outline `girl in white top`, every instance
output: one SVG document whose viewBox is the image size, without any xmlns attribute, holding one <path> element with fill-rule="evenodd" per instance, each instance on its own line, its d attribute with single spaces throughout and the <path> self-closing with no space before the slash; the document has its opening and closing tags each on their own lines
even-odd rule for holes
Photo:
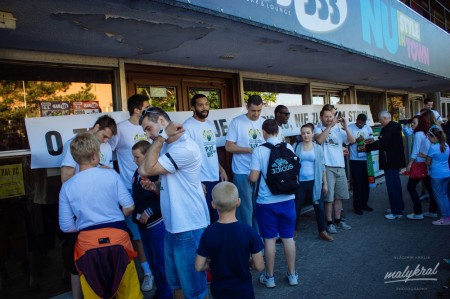
<svg viewBox="0 0 450 299">
<path fill-rule="evenodd" d="M 411 156 L 410 160 L 406 168 L 406 171 L 409 172 L 414 162 L 423 163 L 425 162 L 425 156 L 428 151 L 430 144 L 425 134 L 430 126 L 424 116 L 420 115 L 415 115 L 411 123 L 411 126 L 414 132 Z M 409 193 L 414 206 L 414 212 L 405 216 L 411 220 L 422 220 L 424 217 L 422 210 L 422 207 L 419 195 L 416 188 L 421 179 L 415 179 L 409 178 L 408 180 L 407 189 Z M 431 197 L 431 189 L 430 178 L 427 176 L 423 181 L 426 188 L 429 192 Z"/>
</svg>

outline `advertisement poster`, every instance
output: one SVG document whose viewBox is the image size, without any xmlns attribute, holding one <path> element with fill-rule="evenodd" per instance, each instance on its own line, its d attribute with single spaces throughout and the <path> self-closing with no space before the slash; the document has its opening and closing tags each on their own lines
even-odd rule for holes
<svg viewBox="0 0 450 299">
<path fill-rule="evenodd" d="M 0 199 L 2 199 L 19 196 L 25 196 L 24 182 L 22 168 L 22 164 L 18 163 L 20 164 L 16 164 L 4 165 L 0 166 Z"/>
<path fill-rule="evenodd" d="M 53 116 L 57 116 L 70 115 L 70 107 L 69 102 L 64 101 L 61 101 L 57 102 L 40 102 L 40 107 L 41 117 Z"/>
<path fill-rule="evenodd" d="M 97 101 L 87 101 L 85 102 L 73 102 L 73 107 L 74 113 L 75 115 L 84 114 L 88 114 L 99 113 L 100 111 L 99 102 Z"/>
</svg>

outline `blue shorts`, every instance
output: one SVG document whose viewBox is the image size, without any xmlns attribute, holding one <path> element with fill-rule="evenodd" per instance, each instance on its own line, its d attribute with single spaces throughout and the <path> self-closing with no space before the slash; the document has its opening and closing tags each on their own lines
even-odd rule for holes
<svg viewBox="0 0 450 299">
<path fill-rule="evenodd" d="M 267 204 L 256 204 L 256 217 L 259 225 L 260 235 L 265 239 L 269 239 L 276 238 L 278 234 L 280 237 L 285 239 L 294 237 L 294 228 L 296 219 L 295 204 L 294 199 L 277 203 Z"/>
<path fill-rule="evenodd" d="M 206 275 L 205 271 L 198 273 L 195 269 L 195 261 L 197 253 L 196 253 L 204 228 L 200 229 L 173 234 L 166 231 L 164 243 L 164 251 L 166 275 L 169 286 L 173 290 L 177 290 L 182 289 L 186 299 L 195 298 L 201 299 L 205 298 L 208 294 Z"/>
<path fill-rule="evenodd" d="M 141 239 L 138 227 L 136 223 L 132 221 L 132 214 L 126 217 L 125 216 L 125 221 L 132 235 L 132 241 L 134 241 L 141 240 Z"/>
</svg>

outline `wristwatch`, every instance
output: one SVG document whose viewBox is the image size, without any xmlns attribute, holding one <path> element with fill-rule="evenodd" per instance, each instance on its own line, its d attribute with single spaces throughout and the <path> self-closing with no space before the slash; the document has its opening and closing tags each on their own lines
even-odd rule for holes
<svg viewBox="0 0 450 299">
<path fill-rule="evenodd" d="M 161 129 L 158 134 L 158 136 L 162 137 L 165 141 L 166 140 L 168 139 L 168 136 L 164 129 Z"/>
</svg>

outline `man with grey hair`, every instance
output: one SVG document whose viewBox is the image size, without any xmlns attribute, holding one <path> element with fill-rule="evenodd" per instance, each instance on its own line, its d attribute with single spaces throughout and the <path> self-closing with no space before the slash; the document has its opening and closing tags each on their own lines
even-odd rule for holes
<svg viewBox="0 0 450 299">
<path fill-rule="evenodd" d="M 390 212 L 385 215 L 385 219 L 392 220 L 402 217 L 404 207 L 399 170 L 406 166 L 402 135 L 402 128 L 400 124 L 391 120 L 391 114 L 387 111 L 383 111 L 379 113 L 379 122 L 381 123 L 382 127 L 378 140 L 365 146 L 366 151 L 379 150 L 379 161 L 380 169 L 384 170 L 386 184 L 390 205 Z"/>
</svg>

